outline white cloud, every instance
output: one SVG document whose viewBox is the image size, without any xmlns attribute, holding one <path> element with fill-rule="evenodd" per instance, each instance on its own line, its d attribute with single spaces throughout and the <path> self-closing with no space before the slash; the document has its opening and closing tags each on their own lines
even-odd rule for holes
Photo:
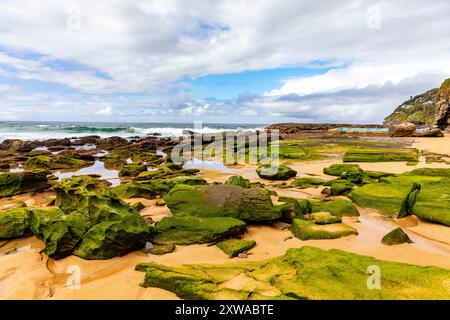
<svg viewBox="0 0 450 320">
<path fill-rule="evenodd" d="M 110 106 L 106 106 L 100 109 L 95 113 L 96 115 L 107 116 L 111 116 L 113 113 L 113 108 Z"/>
<path fill-rule="evenodd" d="M 14 0 L 3 5 L 0 11 L 0 47 L 8 50 L 0 54 L 0 75 L 4 77 L 42 81 L 46 83 L 57 83 L 75 90 L 80 96 L 56 94 L 49 98 L 45 93 L 0 94 L 0 110 L 22 110 L 20 117 L 30 110 L 40 115 L 39 106 L 58 117 L 75 110 L 93 114 L 92 105 L 109 104 L 100 115 L 155 115 L 197 117 L 227 117 L 240 120 L 239 114 L 251 120 L 268 116 L 325 121 L 332 118 L 337 120 L 378 121 L 388 112 L 407 97 L 434 86 L 450 75 L 450 45 L 446 38 L 450 31 L 450 3 L 446 0 L 435 0 L 431 5 L 418 0 L 377 1 L 349 0 L 300 1 L 296 0 L 187 1 L 181 0 L 151 1 L 147 0 L 51 1 Z M 203 75 L 315 64 L 319 60 L 339 67 L 323 75 L 286 80 L 280 87 L 267 92 L 264 96 L 241 101 L 196 101 L 186 96 L 170 99 L 151 99 L 117 98 L 118 93 L 139 93 L 157 96 L 185 89 L 181 80 Z M 380 29 L 368 28 L 368 7 L 375 4 L 381 13 Z M 67 27 L 68 19 L 78 10 L 80 26 L 73 30 Z M 57 61 L 75 62 L 79 67 L 64 69 L 53 65 Z"/>
</svg>

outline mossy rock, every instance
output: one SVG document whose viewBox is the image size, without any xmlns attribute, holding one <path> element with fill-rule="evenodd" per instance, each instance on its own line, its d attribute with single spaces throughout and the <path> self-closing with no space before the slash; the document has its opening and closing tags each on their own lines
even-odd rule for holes
<svg viewBox="0 0 450 320">
<path fill-rule="evenodd" d="M 163 161 L 163 157 L 152 152 L 134 151 L 130 156 L 132 161 L 136 163 L 150 162 L 153 163 L 159 162 Z"/>
<path fill-rule="evenodd" d="M 161 255 L 173 252 L 175 250 L 176 246 L 173 244 L 164 244 L 160 245 L 152 245 L 152 247 L 146 251 L 148 251 L 148 253 L 155 255 Z"/>
<path fill-rule="evenodd" d="M 354 235 L 358 234 L 357 230 L 345 224 L 340 223 L 338 224 L 334 224 L 318 225 L 313 222 L 299 219 L 294 219 L 292 222 L 292 226 L 291 228 L 293 235 L 302 240 L 325 239 L 335 239 L 347 236 Z"/>
<path fill-rule="evenodd" d="M 18 173 L 8 173 L 0 174 L 0 198 L 5 197 L 11 196 L 23 193 L 41 191 L 47 189 L 49 186 L 48 179 L 45 173 L 29 172 L 20 172 Z"/>
<path fill-rule="evenodd" d="M 169 179 L 182 176 L 189 176 L 197 174 L 199 171 L 199 169 L 184 169 L 176 165 L 170 165 L 166 164 L 158 169 L 149 171 L 142 172 L 137 176 L 135 180 L 138 181 L 159 180 L 164 179 Z"/>
<path fill-rule="evenodd" d="M 328 212 L 337 217 L 348 216 L 358 216 L 360 215 L 357 209 L 351 201 L 340 199 L 325 201 L 311 201 L 312 205 L 312 212 Z"/>
<path fill-rule="evenodd" d="M 417 162 L 419 154 L 417 149 L 411 149 L 405 148 L 401 149 L 387 148 L 370 148 L 354 147 L 347 151 L 344 156 L 343 161 L 346 162 L 412 162 Z"/>
<path fill-rule="evenodd" d="M 231 217 L 247 221 L 269 221 L 279 219 L 281 215 L 279 211 L 273 205 L 270 192 L 264 189 L 254 188 L 244 188 L 232 185 L 215 185 L 197 186 L 177 185 L 165 196 L 165 200 L 168 207 L 175 216 L 185 215 L 203 217 Z"/>
<path fill-rule="evenodd" d="M 106 169 L 114 169 L 118 170 L 122 168 L 127 162 L 128 155 L 124 156 L 119 154 L 113 153 L 106 155 L 105 156 L 103 160 L 104 161 L 104 165 Z"/>
<path fill-rule="evenodd" d="M 139 175 L 141 173 L 147 171 L 147 167 L 143 165 L 135 164 L 125 164 L 120 170 L 118 174 L 122 177 L 126 176 L 127 177 L 135 177 Z"/>
<path fill-rule="evenodd" d="M 252 240 L 230 239 L 219 242 L 216 246 L 220 249 L 231 258 L 238 256 L 239 254 L 247 251 L 254 247 L 257 243 L 253 240 Z"/>
<path fill-rule="evenodd" d="M 406 243 L 413 243 L 413 242 L 403 230 L 403 229 L 399 227 L 393 230 L 384 236 L 381 241 L 384 245 L 394 245 Z"/>
<path fill-rule="evenodd" d="M 334 164 L 323 169 L 323 172 L 328 175 L 341 177 L 344 174 L 348 171 L 351 170 L 356 169 L 360 169 L 359 165 L 353 164 Z"/>
<path fill-rule="evenodd" d="M 130 216 L 120 220 L 114 221 L 103 221 L 93 226 L 85 233 L 76 247 L 73 254 L 84 259 L 93 260 L 98 260 L 109 259 L 114 257 L 121 256 L 131 251 L 141 249 L 145 244 L 149 238 L 150 233 L 149 227 L 145 220 Z"/>
<path fill-rule="evenodd" d="M 242 221 L 237 219 L 225 217 L 216 218 L 201 218 L 188 216 L 186 217 L 165 217 L 155 224 L 155 232 L 152 236 L 152 242 L 156 244 L 171 244 L 188 245 L 215 242 L 230 238 L 241 236 L 246 230 L 246 224 Z"/>
<path fill-rule="evenodd" d="M 335 216 L 328 212 L 314 212 L 316 213 L 312 213 L 311 216 L 312 220 L 317 224 L 321 225 L 328 224 L 332 224 L 341 223 L 342 221 L 343 220 L 339 217 Z"/>
<path fill-rule="evenodd" d="M 245 188 L 250 188 L 250 182 L 248 179 L 244 179 L 242 176 L 238 175 L 236 175 L 229 177 L 224 183 L 224 184 L 229 185 L 233 185 Z"/>
<path fill-rule="evenodd" d="M 293 219 L 298 218 L 303 219 L 305 214 L 308 214 L 308 204 L 307 204 L 302 201 L 304 199 L 298 199 L 299 201 L 298 201 L 294 199 L 290 200 L 287 200 L 285 204 L 278 205 L 274 207 L 280 212 L 281 220 L 285 222 L 290 223 Z"/>
<path fill-rule="evenodd" d="M 324 184 L 325 182 L 325 180 L 318 178 L 311 177 L 309 178 L 300 178 L 293 181 L 292 184 L 293 187 L 308 188 L 316 188 L 319 186 Z"/>
<path fill-rule="evenodd" d="M 141 181 L 134 180 L 109 189 L 110 191 L 119 198 L 126 199 L 140 197 L 148 199 L 153 199 L 157 196 L 161 196 L 167 194 L 171 189 L 177 185 L 186 185 L 193 186 L 206 185 L 207 181 L 200 177 L 192 176 L 180 176 L 175 178 Z"/>
<path fill-rule="evenodd" d="M 157 287 L 174 293 L 182 299 L 196 299 L 219 300 L 230 299 L 237 300 L 286 299 L 332 300 L 336 299 L 351 300 L 385 300 L 436 299 L 449 300 L 448 281 L 450 277 L 450 270 L 433 267 L 416 266 L 403 263 L 383 261 L 370 257 L 334 249 L 326 250 L 307 246 L 300 248 L 288 249 L 284 255 L 276 258 L 255 262 L 246 262 L 222 264 L 199 264 L 170 267 L 154 263 L 143 263 L 136 266 L 136 270 L 146 273 L 142 287 Z M 380 289 L 368 290 L 369 270 L 370 266 L 378 266 L 382 273 Z M 235 283 L 241 284 L 236 288 Z"/>
<path fill-rule="evenodd" d="M 395 174 L 386 172 L 378 171 L 373 171 L 368 170 L 364 171 L 367 176 L 373 179 L 379 180 L 378 179 L 391 176 L 395 176 Z"/>
<path fill-rule="evenodd" d="M 54 155 L 50 156 L 37 156 L 29 158 L 26 162 L 24 166 L 28 169 L 42 169 L 47 170 L 70 169 L 78 169 L 83 167 L 88 166 L 93 164 L 93 162 L 81 160 L 82 159 L 77 159 L 73 157 L 69 157 L 60 155 Z"/>
<path fill-rule="evenodd" d="M 333 196 L 337 196 L 346 194 L 350 192 L 353 188 L 353 183 L 347 180 L 345 180 L 339 179 L 332 182 L 330 186 L 331 195 Z"/>
<path fill-rule="evenodd" d="M 16 208 L 5 211 L 0 212 L 0 239 L 8 239 L 20 237 L 25 236 L 31 234 L 28 224 L 29 214 L 29 210 L 26 208 Z"/>
<path fill-rule="evenodd" d="M 287 180 L 292 178 L 296 176 L 298 172 L 286 166 L 281 165 L 279 166 L 264 165 L 257 168 L 256 171 L 259 177 L 263 179 L 270 180 Z"/>
<path fill-rule="evenodd" d="M 449 169 L 428 169 L 426 170 L 418 169 L 402 174 L 391 177 L 381 178 L 379 182 L 366 185 L 355 190 L 348 194 L 352 201 L 358 205 L 364 207 L 373 208 L 384 214 L 393 218 L 398 218 L 403 217 L 409 214 L 413 214 L 430 221 L 450 226 L 450 199 L 448 196 L 450 193 L 450 179 L 448 176 Z"/>
</svg>

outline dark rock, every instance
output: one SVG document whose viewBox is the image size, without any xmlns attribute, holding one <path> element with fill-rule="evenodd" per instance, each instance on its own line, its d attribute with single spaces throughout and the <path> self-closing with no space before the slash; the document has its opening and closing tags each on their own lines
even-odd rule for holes
<svg viewBox="0 0 450 320">
<path fill-rule="evenodd" d="M 45 173 L 27 172 L 19 172 L 17 173 L 8 173 L 0 174 L 0 198 L 15 195 L 22 193 L 33 192 L 44 190 L 48 188 L 49 186 L 47 177 Z"/>
<path fill-rule="evenodd" d="M 400 227 L 393 230 L 387 234 L 382 238 L 381 242 L 386 245 L 395 245 L 405 243 L 413 243 L 412 241 L 404 231 Z"/>
</svg>

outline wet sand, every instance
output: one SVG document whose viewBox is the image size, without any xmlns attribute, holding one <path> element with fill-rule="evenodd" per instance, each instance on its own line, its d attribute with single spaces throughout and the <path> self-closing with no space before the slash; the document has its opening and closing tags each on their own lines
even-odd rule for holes
<svg viewBox="0 0 450 320">
<path fill-rule="evenodd" d="M 42 242 L 34 237 L 0 242 L 0 299 L 178 299 L 174 294 L 161 289 L 139 287 L 145 274 L 134 270 L 135 264 L 151 261 L 168 265 L 175 265 L 197 263 L 224 263 L 262 260 L 283 255 L 287 249 L 305 246 L 313 246 L 325 249 L 336 248 L 385 260 L 403 262 L 424 266 L 429 265 L 450 269 L 450 228 L 442 225 L 433 224 L 414 217 L 409 217 L 395 221 L 368 209 L 359 208 L 361 217 L 345 217 L 344 222 L 357 229 L 360 235 L 331 240 L 316 240 L 302 241 L 294 237 L 288 229 L 282 229 L 276 225 L 263 225 L 249 226 L 244 238 L 255 240 L 258 244 L 250 251 L 247 259 L 236 258 L 230 259 L 215 246 L 202 245 L 178 246 L 173 253 L 157 256 L 138 251 L 125 256 L 103 261 L 89 261 L 72 256 L 56 261 L 49 259 L 40 252 L 44 247 Z M 246 178 L 264 183 L 280 195 L 321 198 L 322 187 L 301 190 L 292 188 L 278 188 L 272 185 L 278 184 L 259 179 L 255 172 L 256 166 L 247 165 L 232 167 Z M 450 165 L 440 163 L 426 164 L 422 156 L 417 166 L 408 166 L 404 163 L 366 163 L 360 164 L 363 169 L 400 173 L 422 167 L 450 168 Z M 298 171 L 298 177 L 314 174 L 325 179 L 335 178 L 322 173 L 323 168 L 341 160 L 331 159 L 321 161 L 289 163 L 290 166 Z M 420 149 L 440 153 L 450 153 L 450 137 L 440 138 L 425 138 L 415 139 L 414 146 Z M 129 199 L 128 203 L 142 202 L 146 207 L 139 213 L 156 221 L 171 214 L 167 207 L 156 206 L 155 200 L 137 199 Z M 414 243 L 394 246 L 384 246 L 380 241 L 385 234 L 398 226 L 402 226 Z M 12 197 L 24 201 L 29 205 L 43 205 L 54 195 L 51 193 L 33 195 L 29 194 Z M 202 169 L 201 174 L 210 182 L 217 181 L 222 182 L 235 173 L 213 171 L 209 169 Z M 79 288 L 70 286 L 72 280 L 76 273 L 79 269 L 81 284 Z"/>
</svg>

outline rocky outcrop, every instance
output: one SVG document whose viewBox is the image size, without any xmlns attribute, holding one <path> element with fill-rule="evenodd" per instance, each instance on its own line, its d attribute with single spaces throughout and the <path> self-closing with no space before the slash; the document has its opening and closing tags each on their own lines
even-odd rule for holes
<svg viewBox="0 0 450 320">
<path fill-rule="evenodd" d="M 432 129 L 420 131 L 417 131 L 413 133 L 412 137 L 442 137 L 444 136 L 443 132 L 439 129 L 438 128 L 434 128 Z"/>
<path fill-rule="evenodd" d="M 434 125 L 440 129 L 444 130 L 450 127 L 450 79 L 447 79 L 441 86 L 435 98 L 436 110 L 436 114 L 435 118 Z"/>
<path fill-rule="evenodd" d="M 48 181 L 47 177 L 45 173 L 25 172 L 20 172 L 18 173 L 10 173 L 0 174 L 0 198 L 19 194 L 23 193 L 40 191 L 45 189 L 49 187 Z"/>
<path fill-rule="evenodd" d="M 392 137 L 408 137 L 413 135 L 416 130 L 416 125 L 412 123 L 402 123 L 397 125 L 393 125 L 389 127 L 388 135 Z"/>
</svg>

